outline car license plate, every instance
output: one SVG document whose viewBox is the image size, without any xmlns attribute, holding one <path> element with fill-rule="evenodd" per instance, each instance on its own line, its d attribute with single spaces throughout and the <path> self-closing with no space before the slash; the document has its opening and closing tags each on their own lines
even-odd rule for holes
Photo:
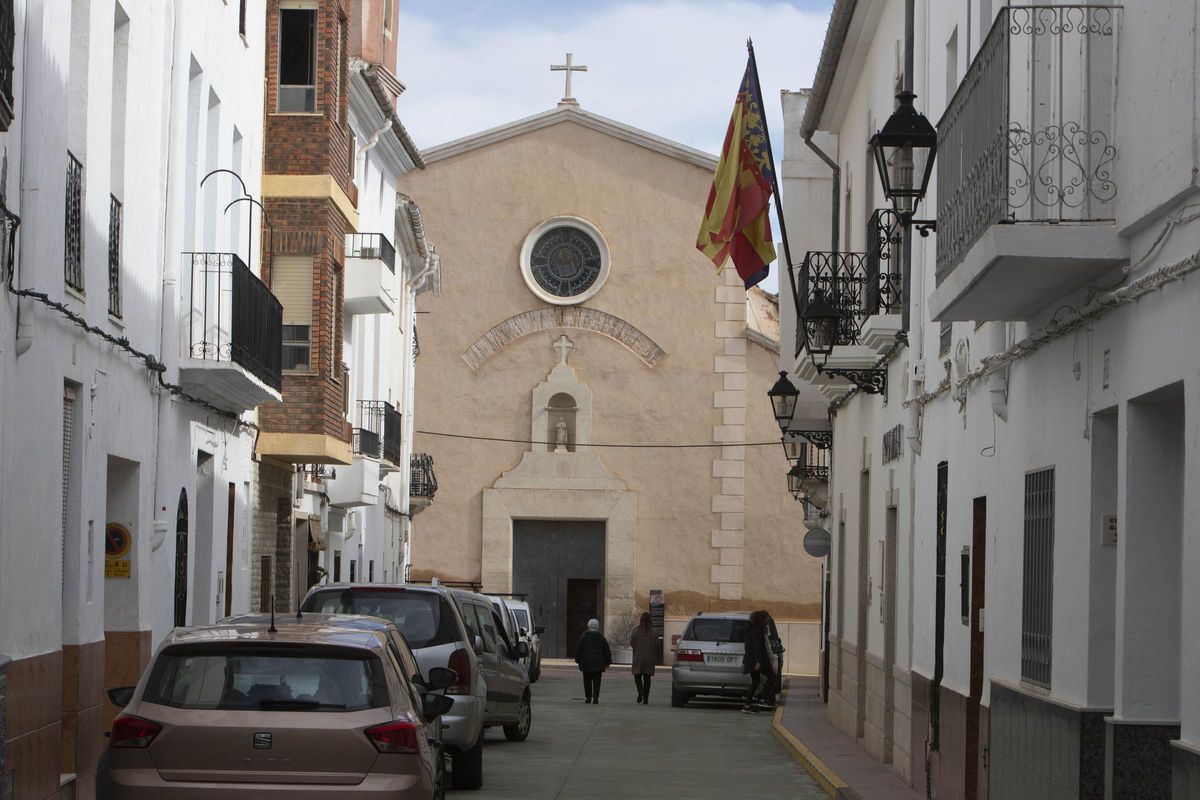
<svg viewBox="0 0 1200 800">
<path fill-rule="evenodd" d="M 705 654 L 705 663 L 709 665 L 717 665 L 724 666 L 741 664 L 742 656 L 737 654 Z"/>
</svg>

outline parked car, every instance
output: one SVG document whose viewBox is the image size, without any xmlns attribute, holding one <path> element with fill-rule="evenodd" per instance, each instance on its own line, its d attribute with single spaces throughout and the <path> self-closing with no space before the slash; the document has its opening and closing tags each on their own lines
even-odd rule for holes
<svg viewBox="0 0 1200 800">
<path fill-rule="evenodd" d="M 672 706 L 681 707 L 698 694 L 728 697 L 744 697 L 750 686 L 750 677 L 743 673 L 743 659 L 749 620 L 749 613 L 727 612 L 708 613 L 700 612 L 693 617 L 678 642 L 672 672 Z"/>
<path fill-rule="evenodd" d="M 531 682 L 535 682 L 540 678 L 541 664 L 541 654 L 540 649 L 541 637 L 546 627 L 534 625 L 531 605 L 526 600 L 508 600 L 507 604 L 516 618 L 518 627 L 530 649 L 529 666 L 529 676 Z"/>
<path fill-rule="evenodd" d="M 124 709 L 115 720 L 97 773 L 97 797 L 103 800 L 170 800 L 174 798 L 326 798 L 332 785 L 339 794 L 351 797 L 438 800 L 444 795 L 444 764 L 440 750 L 438 718 L 453 706 L 453 699 L 431 691 L 452 685 L 458 678 L 450 669 L 433 669 L 414 680 L 418 665 L 394 626 L 380 619 L 308 614 L 301 617 L 240 616 L 212 625 L 176 629 L 158 649 L 136 687 L 109 689 L 109 698 Z"/>
<path fill-rule="evenodd" d="M 526 642 L 526 653 L 521 660 L 525 667 L 531 683 L 536 680 L 532 675 L 532 646 L 527 635 L 522 634 L 520 625 L 512 606 L 513 600 L 496 595 L 485 595 L 492 604 L 503 622 L 505 635 L 510 643 Z"/>
<path fill-rule="evenodd" d="M 500 612 L 491 598 L 468 590 L 454 589 L 451 592 L 469 632 L 487 685 L 487 699 L 484 723 L 486 727 L 501 726 L 507 739 L 511 741 L 524 741 L 528 736 L 532 720 L 530 681 L 524 660 L 528 655 L 528 645 L 510 638 Z"/>
<path fill-rule="evenodd" d="M 301 611 L 342 614 L 365 614 L 383 618 L 393 623 L 408 642 L 420 667 L 427 674 L 432 668 L 443 667 L 454 670 L 459 679 L 446 692 L 455 699 L 454 708 L 443 717 L 442 740 L 451 762 L 451 787 L 458 789 L 480 789 L 483 781 L 483 732 L 488 689 L 482 665 L 472 645 L 472 639 L 449 589 L 439 585 L 389 584 L 333 584 L 313 588 L 302 602 Z"/>
</svg>

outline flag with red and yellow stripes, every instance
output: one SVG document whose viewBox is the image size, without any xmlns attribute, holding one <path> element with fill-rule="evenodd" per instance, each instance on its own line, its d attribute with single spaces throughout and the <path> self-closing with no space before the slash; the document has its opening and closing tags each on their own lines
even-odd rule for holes
<svg viewBox="0 0 1200 800">
<path fill-rule="evenodd" d="M 720 270 L 730 256 L 747 290 L 769 275 L 769 265 L 776 257 L 769 221 L 769 205 L 775 181 L 756 70 L 751 56 L 739 90 L 701 225 L 696 245 Z"/>
</svg>

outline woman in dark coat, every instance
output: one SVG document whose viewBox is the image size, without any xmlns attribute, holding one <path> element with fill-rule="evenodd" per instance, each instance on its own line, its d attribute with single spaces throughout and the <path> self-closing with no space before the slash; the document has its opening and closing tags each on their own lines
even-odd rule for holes
<svg viewBox="0 0 1200 800">
<path fill-rule="evenodd" d="M 638 625 L 632 632 L 629 643 L 632 650 L 631 670 L 638 690 L 638 703 L 648 704 L 651 678 L 655 671 L 656 661 L 656 637 L 652 628 L 650 613 L 643 612 Z"/>
<path fill-rule="evenodd" d="M 602 674 L 612 662 L 612 656 L 609 644 L 599 629 L 599 622 L 596 618 L 588 621 L 587 629 L 577 643 L 575 660 L 583 674 L 586 703 L 597 704 Z"/>
<path fill-rule="evenodd" d="M 749 675 L 751 681 L 742 713 L 757 713 L 753 703 L 761 681 L 773 680 L 774 671 L 772 664 L 773 657 L 767 641 L 766 614 L 760 610 L 750 614 L 749 625 L 746 633 L 745 650 L 743 661 L 743 673 Z"/>
</svg>

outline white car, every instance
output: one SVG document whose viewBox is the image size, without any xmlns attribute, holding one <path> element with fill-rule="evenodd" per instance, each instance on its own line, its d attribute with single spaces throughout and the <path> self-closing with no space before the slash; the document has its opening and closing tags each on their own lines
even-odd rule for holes
<svg viewBox="0 0 1200 800">
<path fill-rule="evenodd" d="M 529 666 L 529 676 L 531 682 L 536 682 L 540 676 L 540 646 L 541 636 L 545 631 L 545 627 L 534 624 L 531 606 L 524 600 L 515 599 L 506 601 L 509 608 L 516 618 L 520 634 L 528 644 L 530 649 Z"/>
</svg>

